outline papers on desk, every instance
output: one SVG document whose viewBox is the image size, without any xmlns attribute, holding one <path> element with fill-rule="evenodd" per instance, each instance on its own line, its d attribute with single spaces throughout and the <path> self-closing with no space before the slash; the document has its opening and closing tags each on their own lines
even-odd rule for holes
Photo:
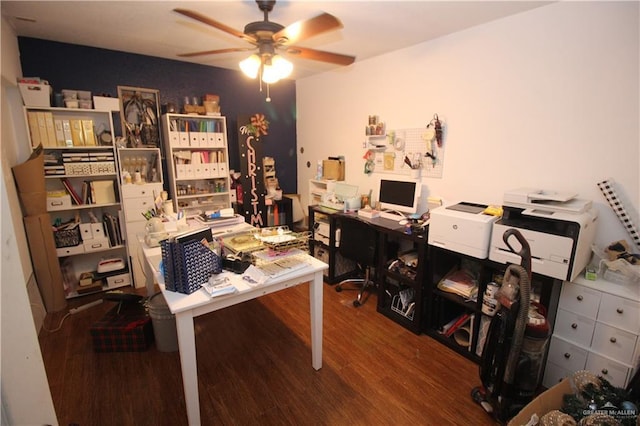
<svg viewBox="0 0 640 426">
<path fill-rule="evenodd" d="M 265 282 L 271 278 L 277 278 L 279 277 L 309 266 L 309 264 L 302 255 L 298 254 L 295 255 L 291 255 L 257 265 L 250 265 L 244 273 L 242 278 L 252 286 L 256 286 Z"/>
</svg>

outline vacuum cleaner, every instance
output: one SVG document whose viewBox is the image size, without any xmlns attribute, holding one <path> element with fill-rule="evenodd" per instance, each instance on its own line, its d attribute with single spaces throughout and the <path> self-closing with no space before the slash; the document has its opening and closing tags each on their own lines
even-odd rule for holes
<svg viewBox="0 0 640 426">
<path fill-rule="evenodd" d="M 495 295 L 497 308 L 491 320 L 484 344 L 480 366 L 480 377 L 482 384 L 471 391 L 471 397 L 499 422 L 504 424 L 533 399 L 539 384 L 549 337 L 549 328 L 544 307 L 536 302 L 531 302 L 531 257 L 530 246 L 522 234 L 517 229 L 507 229 L 503 235 L 503 239 L 509 249 L 521 257 L 521 265 L 510 264 L 506 269 L 502 283 Z M 514 236 L 522 247 L 518 252 L 512 247 L 509 239 Z"/>
</svg>

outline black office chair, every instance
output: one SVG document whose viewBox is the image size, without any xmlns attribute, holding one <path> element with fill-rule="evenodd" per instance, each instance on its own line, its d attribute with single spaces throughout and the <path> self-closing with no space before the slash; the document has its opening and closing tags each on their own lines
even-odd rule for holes
<svg viewBox="0 0 640 426">
<path fill-rule="evenodd" d="M 377 245 L 378 233 L 374 227 L 361 220 L 354 218 L 343 217 L 338 219 L 338 227 L 340 230 L 340 241 L 338 251 L 344 258 L 354 261 L 358 266 L 360 272 L 365 277 L 347 279 L 342 281 L 336 285 L 336 291 L 340 292 L 344 289 L 343 286 L 349 284 L 355 284 L 355 288 L 351 288 L 351 290 L 359 290 L 356 300 L 352 302 L 356 308 L 366 301 L 364 298 L 365 293 L 376 288 L 376 284 L 372 275 L 372 268 L 376 266 L 377 260 Z"/>
</svg>

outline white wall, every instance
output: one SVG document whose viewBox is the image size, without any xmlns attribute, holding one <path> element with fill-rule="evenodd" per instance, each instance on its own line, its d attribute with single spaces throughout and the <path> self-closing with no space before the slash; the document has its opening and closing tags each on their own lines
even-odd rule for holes
<svg viewBox="0 0 640 426">
<path fill-rule="evenodd" d="M 26 131 L 20 98 L 15 79 L 21 74 L 16 36 L 8 22 L 2 18 L 2 63 L 1 94 L 2 130 L 0 144 L 0 217 L 1 221 L 0 236 L 0 324 L 0 348 L 1 389 L 2 401 L 2 424 L 22 425 L 57 424 L 55 413 L 38 341 L 36 327 L 32 313 L 32 304 L 38 304 L 36 310 L 41 313 L 45 311 L 34 280 L 30 279 L 33 274 L 22 220 L 22 216 L 11 171 L 11 167 L 25 160 L 29 154 L 20 148 L 28 145 L 17 141 L 25 140 Z M 32 296 L 31 303 L 26 289 L 29 281 Z"/>
<path fill-rule="evenodd" d="M 369 114 L 379 115 L 389 129 L 422 128 L 437 113 L 446 126 L 443 178 L 423 178 L 423 194 L 439 196 L 449 201 L 469 201 L 499 205 L 506 190 L 527 186 L 577 192 L 581 198 L 592 199 L 600 215 L 596 244 L 603 245 L 619 239 L 631 240 L 595 184 L 610 177 L 640 226 L 637 214 L 640 196 L 639 71 L 639 4 L 635 2 L 562 2 L 542 7 L 396 52 L 357 63 L 347 68 L 297 81 L 298 135 L 298 186 L 306 206 L 308 179 L 315 177 L 315 160 L 338 155 L 346 156 L 346 181 L 359 185 L 362 194 L 372 188 L 376 195 L 380 174 L 369 177 L 363 174 L 364 130 Z"/>
</svg>

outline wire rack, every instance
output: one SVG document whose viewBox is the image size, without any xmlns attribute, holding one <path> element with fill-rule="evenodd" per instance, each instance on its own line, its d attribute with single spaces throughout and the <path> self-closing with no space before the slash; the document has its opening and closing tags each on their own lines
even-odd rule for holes
<svg viewBox="0 0 640 426">
<path fill-rule="evenodd" d="M 294 249 L 308 251 L 309 240 L 311 235 L 311 231 L 296 232 L 292 232 L 285 226 L 280 227 L 270 228 L 264 228 L 257 230 L 255 236 L 262 241 L 263 245 L 272 251 L 281 252 L 285 252 Z"/>
</svg>

